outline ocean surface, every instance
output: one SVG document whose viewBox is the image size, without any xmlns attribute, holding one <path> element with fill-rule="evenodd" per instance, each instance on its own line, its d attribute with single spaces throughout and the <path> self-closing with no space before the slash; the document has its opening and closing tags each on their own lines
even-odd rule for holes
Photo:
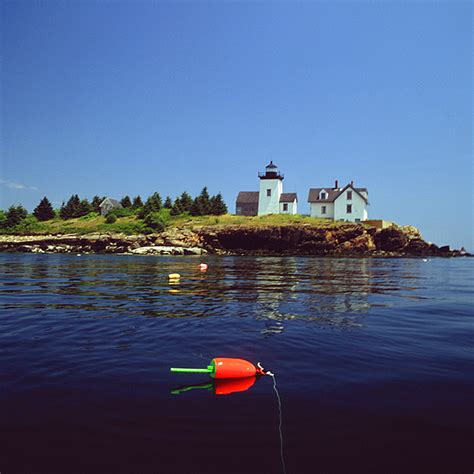
<svg viewBox="0 0 474 474">
<path fill-rule="evenodd" d="M 474 469 L 474 259 L 398 259 L 206 257 L 136 257 L 132 256 L 0 254 L 0 473 L 252 473 L 472 473 Z M 217 356 L 237 357 L 260 363 L 276 375 L 224 384 L 212 383 L 206 374 L 170 374 L 169 367 L 204 367 Z M 180 283 L 169 284 L 167 275 L 181 273 Z M 197 268 L 202 260 L 210 265 L 206 273 Z"/>
</svg>

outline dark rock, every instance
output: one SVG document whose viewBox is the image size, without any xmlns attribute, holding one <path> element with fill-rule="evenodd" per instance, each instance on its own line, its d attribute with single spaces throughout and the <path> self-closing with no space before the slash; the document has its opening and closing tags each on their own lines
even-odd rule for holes
<svg viewBox="0 0 474 474">
<path fill-rule="evenodd" d="M 407 235 L 393 227 L 389 227 L 381 230 L 376 233 L 374 239 L 377 250 L 388 251 L 395 251 L 404 249 L 408 243 L 409 239 Z"/>
<path fill-rule="evenodd" d="M 411 239 L 408 243 L 404 250 L 410 255 L 419 256 L 425 256 L 432 255 L 434 250 L 435 253 L 437 250 L 432 249 L 431 244 L 419 239 Z"/>
</svg>

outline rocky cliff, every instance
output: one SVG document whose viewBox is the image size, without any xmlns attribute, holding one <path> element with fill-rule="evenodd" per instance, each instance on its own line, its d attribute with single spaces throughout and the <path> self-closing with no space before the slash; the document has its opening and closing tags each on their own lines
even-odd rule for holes
<svg viewBox="0 0 474 474">
<path fill-rule="evenodd" d="M 449 246 L 439 247 L 434 244 L 424 241 L 418 230 L 410 226 L 401 227 L 396 225 L 382 230 L 370 226 L 353 224 L 341 224 L 343 225 L 319 227 L 308 225 L 254 226 L 237 225 L 196 227 L 192 229 L 172 228 L 160 234 L 133 236 L 107 234 L 39 236 L 0 236 L 0 251 L 45 253 L 50 252 L 142 254 L 202 255 L 208 253 L 238 255 L 304 255 L 327 256 L 461 256 L 467 253 L 450 249 Z"/>
<path fill-rule="evenodd" d="M 381 230 L 363 225 L 347 224 L 333 227 L 295 226 L 249 227 L 214 227 L 202 228 L 198 232 L 204 243 L 205 248 L 211 251 L 236 254 L 307 255 L 387 256 L 459 256 L 461 252 L 454 250 L 450 250 L 449 246 L 439 247 L 431 243 L 424 241 L 418 230 L 411 226 L 400 227 L 394 226 Z"/>
</svg>

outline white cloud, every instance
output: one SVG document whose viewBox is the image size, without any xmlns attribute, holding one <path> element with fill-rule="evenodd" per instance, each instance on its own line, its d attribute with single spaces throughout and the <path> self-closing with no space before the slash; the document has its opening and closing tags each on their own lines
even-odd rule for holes
<svg viewBox="0 0 474 474">
<path fill-rule="evenodd" d="M 22 189 L 27 190 L 38 191 L 38 188 L 34 186 L 30 186 L 23 184 L 10 181 L 2 179 L 0 179 L 0 184 L 6 187 L 13 189 Z"/>
</svg>

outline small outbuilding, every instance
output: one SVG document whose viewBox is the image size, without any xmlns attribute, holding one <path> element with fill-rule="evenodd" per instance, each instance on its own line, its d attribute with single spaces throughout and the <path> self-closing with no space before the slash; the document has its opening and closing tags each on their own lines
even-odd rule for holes
<svg viewBox="0 0 474 474">
<path fill-rule="evenodd" d="M 288 214 L 297 214 L 297 193 L 282 193 L 279 200 L 280 206 L 279 213 Z"/>
<path fill-rule="evenodd" d="M 236 202 L 236 215 L 251 216 L 256 216 L 258 212 L 259 192 L 239 192 Z"/>
<path fill-rule="evenodd" d="M 122 208 L 122 206 L 118 200 L 108 197 L 103 200 L 99 206 L 100 208 L 100 212 L 102 216 L 106 216 L 111 210 L 115 209 Z"/>
</svg>

